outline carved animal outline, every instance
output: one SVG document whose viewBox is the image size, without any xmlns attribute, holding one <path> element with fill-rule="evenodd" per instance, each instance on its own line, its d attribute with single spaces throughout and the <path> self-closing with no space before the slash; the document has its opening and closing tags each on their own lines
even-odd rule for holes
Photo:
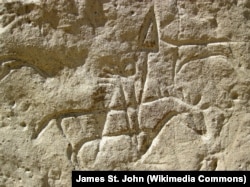
<svg viewBox="0 0 250 187">
<path fill-rule="evenodd" d="M 147 68 L 148 54 L 157 52 L 158 48 L 158 34 L 153 34 L 149 37 L 147 32 L 144 31 L 150 29 L 154 30 L 157 28 L 156 23 L 154 16 L 154 8 L 152 7 L 146 17 L 146 24 L 143 24 L 144 29 L 140 32 L 139 43 L 141 47 L 142 51 L 139 55 L 139 59 L 136 65 L 136 72 L 134 76 L 124 77 L 119 76 L 115 75 L 110 78 L 100 78 L 100 88 L 106 87 L 110 86 L 110 82 L 115 82 L 115 87 L 117 87 L 117 91 L 122 90 L 126 90 L 124 86 L 124 82 L 128 80 L 131 82 L 135 82 L 135 89 L 140 90 L 138 95 L 135 96 L 137 104 L 136 106 L 131 106 L 131 108 L 136 116 L 137 121 L 134 122 L 137 127 L 130 124 L 136 131 L 132 133 L 139 134 L 138 137 L 138 149 L 141 154 L 145 153 L 150 144 L 163 126 L 170 118 L 179 113 L 189 111 L 194 109 L 176 98 L 172 98 L 172 97 L 160 99 L 159 101 L 155 101 L 156 107 L 159 102 L 163 102 L 167 103 L 171 102 L 181 104 L 184 108 L 174 108 L 166 110 L 162 121 L 158 124 L 153 125 L 153 129 L 142 123 L 146 121 L 143 116 L 142 109 L 147 110 L 146 107 L 142 101 L 142 96 L 146 79 L 147 73 Z M 52 114 L 48 119 L 46 116 L 46 120 L 42 120 L 38 127 L 33 137 L 35 139 L 44 127 L 43 124 L 47 125 L 51 119 L 59 119 L 63 117 L 67 117 L 84 115 L 90 113 L 85 111 L 77 110 L 72 110 L 71 112 L 66 114 L 64 113 Z M 16 61 L 10 61 L 2 63 L 2 74 L 1 78 L 8 74 L 11 69 L 19 68 L 22 66 L 30 66 L 24 62 L 22 63 L 16 63 Z M 78 150 L 73 150 L 72 156 L 71 160 L 77 160 L 76 158 Z M 39 74 L 43 76 L 45 72 L 41 72 L 38 68 L 32 66 Z M 125 108 L 129 107 L 127 104 L 123 110 L 128 110 Z M 98 112 L 109 112 L 105 110 L 103 110 Z M 62 129 L 59 123 L 59 127 L 62 131 Z M 123 93 L 124 97 L 127 94 Z"/>
</svg>

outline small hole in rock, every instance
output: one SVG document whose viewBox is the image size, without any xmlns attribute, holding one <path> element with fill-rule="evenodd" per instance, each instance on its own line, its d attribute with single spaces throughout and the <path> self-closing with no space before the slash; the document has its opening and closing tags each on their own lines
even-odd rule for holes
<svg viewBox="0 0 250 187">
<path fill-rule="evenodd" d="M 25 127 L 26 127 L 26 123 L 25 122 L 21 122 L 20 125 L 20 126 Z"/>
<path fill-rule="evenodd" d="M 231 95 L 232 100 L 233 99 L 237 99 L 238 97 L 238 93 L 236 92 L 232 92 Z"/>
</svg>

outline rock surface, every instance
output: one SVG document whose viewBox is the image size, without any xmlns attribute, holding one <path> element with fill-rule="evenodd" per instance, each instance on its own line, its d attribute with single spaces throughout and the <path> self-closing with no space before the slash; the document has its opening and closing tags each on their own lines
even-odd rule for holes
<svg viewBox="0 0 250 187">
<path fill-rule="evenodd" d="M 248 0 L 184 0 L 115 0 L 0 0 L 0 157 L 0 186 L 27 186 L 31 187 L 60 186 L 71 186 L 71 171 L 75 169 L 86 170 L 250 170 L 250 31 L 250 4 Z"/>
</svg>

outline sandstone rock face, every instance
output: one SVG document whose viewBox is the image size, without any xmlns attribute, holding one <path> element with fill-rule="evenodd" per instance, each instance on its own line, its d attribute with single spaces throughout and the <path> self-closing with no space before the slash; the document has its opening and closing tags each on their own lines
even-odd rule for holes
<svg viewBox="0 0 250 187">
<path fill-rule="evenodd" d="M 111 0 L 1 0 L 0 9 L 0 164 L 0 186 L 30 186 L 34 187 L 55 186 L 71 186 L 71 170 L 84 170 L 250 170 L 250 62 L 250 4 L 248 0 L 222 0 L 218 1 L 208 0 Z"/>
</svg>

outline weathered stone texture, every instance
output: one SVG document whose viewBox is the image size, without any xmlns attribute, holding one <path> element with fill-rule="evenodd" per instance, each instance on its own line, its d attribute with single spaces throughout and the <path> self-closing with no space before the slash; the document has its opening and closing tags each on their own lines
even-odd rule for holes
<svg viewBox="0 0 250 187">
<path fill-rule="evenodd" d="M 0 0 L 0 167 L 0 186 L 42 186 L 70 186 L 72 169 L 91 170 L 250 170 L 250 2 L 246 0 L 117 0 Z"/>
</svg>

